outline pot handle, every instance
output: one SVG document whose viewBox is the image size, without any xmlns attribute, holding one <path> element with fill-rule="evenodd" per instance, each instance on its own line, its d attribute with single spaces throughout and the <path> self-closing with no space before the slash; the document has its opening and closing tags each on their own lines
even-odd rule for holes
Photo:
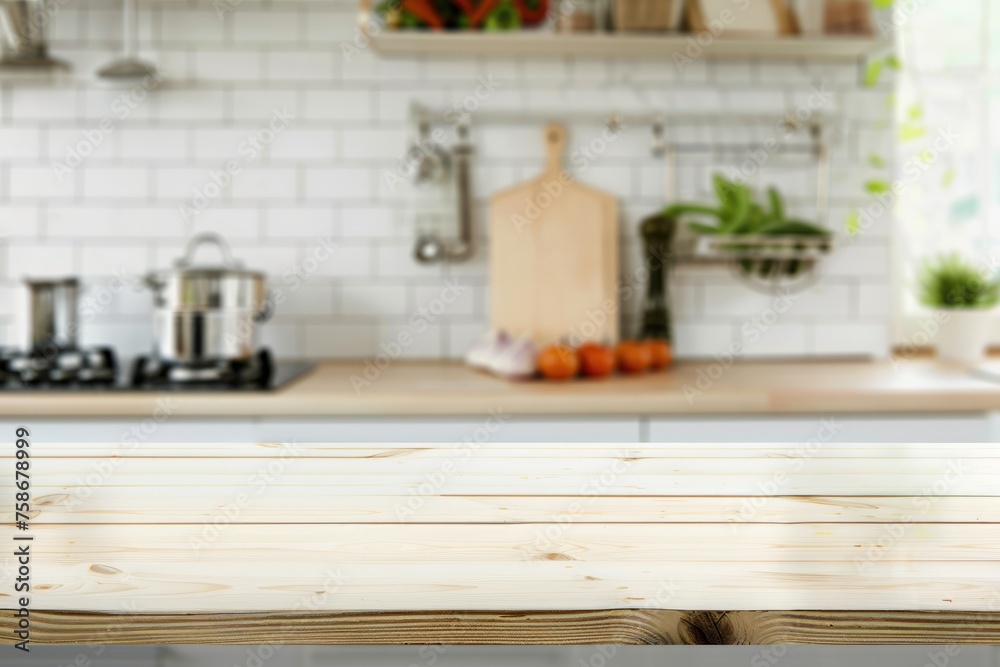
<svg viewBox="0 0 1000 667">
<path fill-rule="evenodd" d="M 273 317 L 275 310 L 274 294 L 269 291 L 265 300 L 264 306 L 258 312 L 254 314 L 253 320 L 255 324 L 260 324 L 268 321 Z"/>
<path fill-rule="evenodd" d="M 221 235 L 211 232 L 204 232 L 191 238 L 186 247 L 185 253 L 183 257 L 175 262 L 175 266 L 179 268 L 183 268 L 192 266 L 195 253 L 200 245 L 213 244 L 218 247 L 223 260 L 223 265 L 230 268 L 237 268 L 242 264 L 233 258 L 229 245 Z"/>
</svg>

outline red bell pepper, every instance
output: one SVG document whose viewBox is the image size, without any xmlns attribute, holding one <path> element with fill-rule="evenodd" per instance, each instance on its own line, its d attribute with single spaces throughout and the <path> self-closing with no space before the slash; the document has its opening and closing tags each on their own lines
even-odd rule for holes
<svg viewBox="0 0 1000 667">
<path fill-rule="evenodd" d="M 445 27 L 443 21 L 429 0 L 403 0 L 401 8 L 413 14 L 426 23 L 434 30 L 441 30 Z"/>
<path fill-rule="evenodd" d="M 549 0 L 513 0 L 517 8 L 522 20 L 525 25 L 535 25 L 542 22 L 547 15 L 549 7 Z"/>
</svg>

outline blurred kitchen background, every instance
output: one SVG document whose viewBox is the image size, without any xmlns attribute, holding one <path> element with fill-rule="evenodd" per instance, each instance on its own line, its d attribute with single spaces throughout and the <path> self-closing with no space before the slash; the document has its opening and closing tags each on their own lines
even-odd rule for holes
<svg viewBox="0 0 1000 667">
<path fill-rule="evenodd" d="M 796 43 L 772 55 L 767 38 L 738 39 L 703 31 L 704 48 L 682 34 L 665 47 L 649 43 L 655 32 L 609 44 L 583 42 L 568 48 L 510 41 L 508 46 L 435 46 L 426 40 L 400 41 L 384 26 L 350 0 L 139 1 L 138 52 L 161 73 L 152 85 L 111 86 L 94 75 L 124 49 L 120 2 L 113 0 L 53 0 L 47 22 L 50 55 L 72 69 L 7 67 L 0 73 L 0 231 L 7 236 L 0 252 L 0 340 L 18 343 L 22 277 L 76 275 L 83 278 L 81 344 L 114 346 L 124 356 L 150 349 L 152 299 L 140 280 L 151 269 L 169 267 L 196 232 L 218 232 L 247 266 L 266 272 L 288 297 L 262 332 L 263 342 L 283 357 L 366 357 L 409 326 L 414 313 L 441 294 L 449 279 L 467 287 L 402 353 L 409 358 L 459 358 L 487 327 L 490 295 L 487 201 L 500 190 L 537 175 L 544 163 L 543 120 L 567 125 L 566 159 L 575 176 L 616 196 L 620 204 L 620 275 L 645 290 L 639 222 L 677 200 L 711 202 L 713 173 L 734 174 L 765 141 L 812 144 L 805 125 L 792 136 L 780 123 L 790 114 L 808 122 L 823 119 L 822 141 L 829 154 L 829 192 L 821 193 L 814 154 L 780 156 L 748 174 L 753 187 L 778 186 L 791 214 L 828 227 L 836 242 L 791 310 L 750 341 L 743 326 L 774 298 L 746 285 L 725 264 L 683 263 L 670 280 L 676 354 L 682 357 L 711 357 L 735 341 L 746 343 L 746 356 L 882 356 L 905 334 L 907 262 L 962 233 L 979 247 L 990 238 L 994 162 L 988 150 L 993 68 L 1000 52 L 990 52 L 987 2 L 928 0 L 882 35 L 885 10 L 874 9 L 860 35 L 779 37 Z M 430 231 L 446 239 L 459 235 L 456 220 L 435 215 L 427 193 L 415 191 L 405 157 L 420 130 L 412 105 L 422 105 L 446 150 L 456 142 L 461 109 L 474 108 L 469 125 L 475 251 L 467 261 L 420 263 L 413 258 L 417 237 Z M 913 185 L 906 219 L 894 224 L 891 211 L 864 212 L 886 185 L 901 175 L 899 131 L 893 114 L 924 125 L 929 136 L 950 125 L 960 128 L 960 145 L 947 157 L 953 176 L 928 175 Z M 183 211 L 233 159 L 242 169 L 203 209 Z M 622 334 L 637 335 L 642 300 L 638 295 L 622 302 Z M 269 127 L 277 110 L 289 113 L 286 127 L 251 152 L 245 142 Z M 706 148 L 666 155 L 656 147 L 661 119 L 665 139 Z M 623 127 L 603 143 L 604 119 L 615 114 Z M 922 96 L 923 116 L 912 117 L 903 95 Z M 336 247 L 328 261 L 312 261 L 330 242 Z M 797 30 L 823 30 L 807 24 L 807 2 Z M 915 41 L 893 56 L 892 41 Z M 818 215 L 816 198 L 829 196 Z M 305 278 L 291 290 L 296 270 Z"/>
</svg>

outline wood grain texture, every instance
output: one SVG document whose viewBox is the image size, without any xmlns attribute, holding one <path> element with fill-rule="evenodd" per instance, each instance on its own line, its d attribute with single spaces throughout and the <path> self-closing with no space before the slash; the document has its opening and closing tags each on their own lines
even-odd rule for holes
<svg viewBox="0 0 1000 667">
<path fill-rule="evenodd" d="M 163 415 L 174 419 L 240 417 L 303 418 L 393 416 L 473 416 L 483 419 L 496 409 L 521 418 L 556 415 L 599 416 L 741 414 L 816 414 L 821 415 L 887 413 L 916 414 L 989 412 L 1000 408 L 1000 385 L 970 375 L 968 371 L 929 360 L 912 360 L 902 364 L 887 362 L 738 362 L 707 386 L 702 378 L 713 362 L 682 362 L 666 372 L 636 377 L 616 377 L 600 382 L 547 383 L 543 382 L 512 383 L 477 373 L 455 363 L 397 361 L 360 393 L 351 382 L 352 376 L 364 377 L 364 362 L 326 362 L 301 380 L 277 391 L 256 394 L 219 392 L 158 394 L 107 392 L 81 393 L 5 393 L 0 403 L 0 415 L 18 419 L 34 417 L 137 417 L 145 419 Z M 685 394 L 685 385 L 700 391 L 692 398 Z"/>
<path fill-rule="evenodd" d="M 402 613 L 321 613 L 315 612 L 239 614 L 105 614 L 78 612 L 34 612 L 33 637 L 38 644 L 246 644 L 265 645 L 485 644 L 652 645 L 677 644 L 713 645 L 868 644 L 996 644 L 1000 639 L 1000 612 L 961 613 L 951 612 L 854 612 L 778 611 L 704 612 L 623 609 L 619 610 L 546 612 L 475 612 L 465 611 Z M 15 620 L 11 611 L 0 611 L 0 643 L 13 644 Z"/>
<path fill-rule="evenodd" d="M 288 631 L 304 643 L 324 629 L 333 643 L 355 631 L 353 642 L 492 637 L 483 641 L 749 643 L 825 641 L 910 641 L 920 631 L 952 641 L 986 641 L 1000 613 L 1000 458 L 995 445 L 792 445 L 688 444 L 500 445 L 464 451 L 446 443 L 428 445 L 259 443 L 215 446 L 153 446 L 139 454 L 113 446 L 33 446 L 32 608 L 54 640 L 61 641 L 55 619 L 63 619 L 66 637 L 89 631 L 104 619 L 120 641 L 169 639 L 190 630 L 206 641 L 229 640 L 246 623 L 254 639 Z M 16 565 L 13 553 L 0 554 L 0 570 L 8 579 Z M 12 506 L 10 473 L 6 473 L 0 503 Z M 17 532 L 5 513 L 0 543 Z M 454 614 L 472 619 L 470 628 L 454 626 Z M 12 607 L 11 595 L 0 592 L 0 608 Z M 297 629 L 280 629 L 286 616 Z"/>
<path fill-rule="evenodd" d="M 619 317 L 617 292 L 618 236 L 617 202 L 614 196 L 578 182 L 563 166 L 562 157 L 566 142 L 565 128 L 553 123 L 544 129 L 543 138 L 548 158 L 547 166 L 537 178 L 494 194 L 490 204 L 490 324 L 493 329 L 505 331 L 516 337 L 529 337 L 539 346 L 551 345 L 572 336 L 578 344 L 586 340 L 606 340 L 617 343 Z"/>
</svg>

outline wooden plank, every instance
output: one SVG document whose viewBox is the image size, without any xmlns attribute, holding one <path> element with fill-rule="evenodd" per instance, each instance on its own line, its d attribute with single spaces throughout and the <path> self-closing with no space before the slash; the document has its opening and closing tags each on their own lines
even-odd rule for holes
<svg viewBox="0 0 1000 667">
<path fill-rule="evenodd" d="M 110 614 L 79 612 L 33 611 L 32 616 L 32 641 L 37 644 L 247 644 L 262 645 L 489 644 L 649 645 L 653 644 L 780 645 L 803 644 L 996 644 L 1000 639 L 1000 612 L 814 611 L 692 611 L 619 609 L 591 611 L 466 611 L 341 613 L 321 612 L 218 614 Z M 16 621 L 11 611 L 0 610 L 0 643 L 13 644 Z"/>
<path fill-rule="evenodd" d="M 871 524 L 745 525 L 734 535 L 726 525 L 552 525 L 439 526 L 189 526 L 136 526 L 110 531 L 101 527 L 37 526 L 33 529 L 34 605 L 37 609 L 103 611 L 120 609 L 124 602 L 132 612 L 225 612 L 312 609 L 335 611 L 491 609 L 534 610 L 675 607 L 694 610 L 756 609 L 765 599 L 770 609 L 993 611 L 1000 603 L 1000 536 L 993 525 L 890 525 Z M 0 557 L 0 568 L 14 572 L 14 556 Z M 9 539 L 14 530 L 3 526 L 0 539 Z"/>
<path fill-rule="evenodd" d="M 575 523 L 703 523 L 722 522 L 773 523 L 878 523 L 911 522 L 916 513 L 922 523 L 1000 523 L 1000 498 L 941 496 L 919 508 L 912 497 L 827 497 L 747 496 L 743 497 L 623 496 L 459 496 L 355 496 L 326 493 L 323 488 L 290 485 L 271 487 L 241 504 L 228 486 L 191 489 L 180 495 L 171 487 L 135 487 L 94 486 L 85 497 L 46 487 L 34 498 L 33 524 L 148 524 L 213 522 L 221 517 L 233 524 L 270 523 L 299 524 L 336 523 L 454 523 L 477 524 L 504 523 L 550 523 L 554 517 L 570 515 Z M 0 522 L 13 523 L 14 517 L 9 494 L 0 493 Z"/>
<path fill-rule="evenodd" d="M 119 457 L 136 458 L 273 458 L 285 455 L 300 458 L 375 458 L 439 459 L 448 458 L 502 458 L 525 459 L 565 457 L 572 452 L 573 459 L 606 458 L 665 458 L 674 459 L 759 458 L 823 460 L 841 458 L 856 460 L 879 459 L 928 459 L 944 460 L 974 458 L 1000 458 L 1000 443 L 846 443 L 842 442 L 812 443 L 702 443 L 697 445 L 660 442 L 636 444 L 588 443 L 520 443 L 476 442 L 392 443 L 374 445 L 363 443 L 248 443 L 216 442 L 193 445 L 189 443 L 68 443 L 35 441 L 32 446 L 34 458 L 102 459 Z"/>
<path fill-rule="evenodd" d="M 296 483 L 342 484 L 352 480 L 371 483 L 367 478 L 386 478 L 403 482 L 408 474 L 422 478 L 436 473 L 497 483 L 509 478 L 553 476 L 572 484 L 593 475 L 610 474 L 620 478 L 689 477 L 708 480 L 709 487 L 719 479 L 752 477 L 759 481 L 772 478 L 776 474 L 810 473 L 818 477 L 880 477 L 884 478 L 937 477 L 951 471 L 967 478 L 1000 476 L 1000 458 L 959 459 L 954 457 L 924 458 L 738 458 L 713 459 L 707 458 L 634 457 L 622 452 L 618 456 L 579 458 L 571 454 L 523 459 L 515 457 L 493 457 L 485 453 L 463 457 L 435 457 L 401 456 L 319 459 L 299 458 L 292 454 L 264 459 L 201 459 L 196 466 L 185 459 L 122 458 L 115 462 L 90 461 L 77 459 L 35 459 L 32 468 L 42 482 L 61 485 L 71 476 L 85 482 L 88 475 L 106 476 L 109 482 L 125 485 L 131 484 L 192 485 L 204 482 L 226 486 L 244 484 L 253 477 L 295 477 Z M 891 488 L 888 478 L 881 486 Z"/>
<path fill-rule="evenodd" d="M 690 35 L 662 35 L 650 36 L 619 34 L 586 34 L 566 35 L 534 34 L 530 31 L 498 34 L 452 32 L 444 35 L 412 30 L 408 31 L 385 31 L 373 37 L 374 48 L 384 55 L 453 57 L 460 56 L 508 56 L 514 53 L 523 56 L 548 57 L 588 56 L 660 58 L 669 62 L 676 54 L 685 55 L 689 46 Z M 798 36 L 775 39 L 743 39 L 730 37 L 714 40 L 704 53 L 707 58 L 764 58 L 845 61 L 856 60 L 874 52 L 890 48 L 885 42 L 876 38 L 827 36 L 819 38 L 806 38 Z"/>
<path fill-rule="evenodd" d="M 766 495 L 807 496 L 826 495 L 849 496 L 1000 496 L 1000 459 L 869 459 L 861 462 L 849 459 L 832 459 L 821 461 L 777 459 L 577 459 L 570 457 L 531 460 L 477 458 L 441 461 L 398 457 L 367 459 L 299 459 L 289 456 L 261 460 L 202 459 L 196 466 L 183 459 L 122 458 L 117 460 L 39 459 L 33 462 L 36 496 L 65 494 L 85 498 L 93 487 L 135 487 L 136 497 L 157 486 L 179 489 L 230 487 L 234 498 L 241 494 L 260 495 L 277 486 L 316 487 L 320 494 L 360 496 L 507 495 L 749 496 Z M 13 487 L 5 486 L 8 497 Z"/>
</svg>

